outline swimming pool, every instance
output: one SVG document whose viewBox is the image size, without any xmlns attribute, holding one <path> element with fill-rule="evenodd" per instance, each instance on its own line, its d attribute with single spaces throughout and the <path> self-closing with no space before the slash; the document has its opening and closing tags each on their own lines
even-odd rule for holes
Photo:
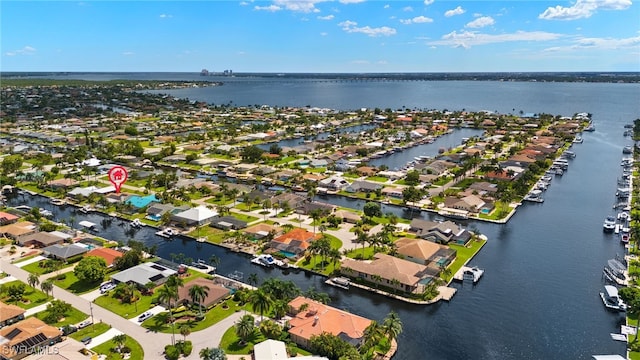
<svg viewBox="0 0 640 360">
<path fill-rule="evenodd" d="M 155 194 L 151 194 L 143 197 L 137 196 L 135 195 L 130 197 L 126 202 L 130 204 L 136 208 L 142 208 L 148 205 L 152 202 L 157 202 L 160 200 L 156 198 Z"/>
<path fill-rule="evenodd" d="M 288 258 L 292 258 L 296 257 L 296 254 L 291 252 L 285 251 L 281 251 L 283 250 L 279 251 L 279 253 L 287 257 Z"/>
</svg>

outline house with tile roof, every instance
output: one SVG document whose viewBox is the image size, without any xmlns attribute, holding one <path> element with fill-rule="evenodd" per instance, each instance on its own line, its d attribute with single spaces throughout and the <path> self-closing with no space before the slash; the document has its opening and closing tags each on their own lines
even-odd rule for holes
<svg viewBox="0 0 640 360">
<path fill-rule="evenodd" d="M 67 260 L 79 255 L 86 253 L 89 250 L 85 247 L 74 244 L 67 245 L 57 244 L 53 244 L 55 245 L 48 246 L 42 249 L 43 251 L 43 255 L 54 259 Z"/>
<path fill-rule="evenodd" d="M 397 253 L 404 256 L 404 259 L 418 264 L 425 265 L 436 272 L 429 272 L 434 276 L 438 274 L 441 269 L 445 268 L 455 260 L 456 256 L 456 251 L 444 245 L 429 241 L 420 239 L 404 238 L 399 238 L 394 244 L 396 245 Z"/>
<path fill-rule="evenodd" d="M 314 240 L 321 238 L 322 234 L 315 234 L 304 229 L 300 228 L 296 228 L 288 232 L 273 239 L 270 243 L 271 248 L 277 251 L 285 251 L 299 255 L 305 252 L 306 250 Z"/>
<path fill-rule="evenodd" d="M 359 346 L 363 342 L 364 330 L 371 324 L 371 320 L 321 303 L 301 296 L 300 296 L 289 302 L 289 315 L 293 318 L 289 320 L 290 328 L 288 331 L 292 341 L 304 348 L 309 348 L 311 337 L 327 333 L 334 335 L 355 346 Z M 305 310 L 301 310 L 304 304 L 308 304 Z"/>
<path fill-rule="evenodd" d="M 6 225 L 14 223 L 19 219 L 19 216 L 9 213 L 0 211 L 0 225 Z"/>
<path fill-rule="evenodd" d="M 25 236 L 36 233 L 36 226 L 34 223 L 27 221 L 21 221 L 8 225 L 0 226 L 0 235 L 10 238 L 14 240 L 18 240 Z"/>
<path fill-rule="evenodd" d="M 425 291 L 425 287 L 432 279 L 434 275 L 430 275 L 430 271 L 426 266 L 392 256 L 387 254 L 377 253 L 372 261 L 360 261 L 348 258 L 342 259 L 340 271 L 342 274 L 352 278 L 359 278 L 375 284 L 380 284 L 384 286 L 408 293 L 420 294 Z"/>
<path fill-rule="evenodd" d="M 191 281 L 190 281 L 183 286 L 178 288 L 178 304 L 191 303 L 192 299 L 189 294 L 189 290 L 196 285 L 205 286 L 208 288 L 206 297 L 202 301 L 203 308 L 207 308 L 218 303 L 224 299 L 230 294 L 230 290 L 223 286 L 217 284 L 210 280 L 203 278 L 197 278 Z"/>
<path fill-rule="evenodd" d="M 264 223 L 260 223 L 249 227 L 243 230 L 244 234 L 245 233 L 254 239 L 260 239 L 266 237 L 271 233 L 275 236 L 279 235 L 281 231 L 278 227 L 268 224 Z"/>
<path fill-rule="evenodd" d="M 0 301 L 0 328 L 7 326 L 24 319 L 25 310 L 15 305 L 11 304 L 6 304 Z"/>
<path fill-rule="evenodd" d="M 32 246 L 38 248 L 46 247 L 58 244 L 62 244 L 66 238 L 56 234 L 45 232 L 37 232 L 22 236 L 18 239 L 18 243 L 22 246 Z"/>
<path fill-rule="evenodd" d="M 11 325 L 0 329 L 0 359 L 5 360 L 16 360 L 21 359 L 27 356 L 39 347 L 59 342 L 62 333 L 58 328 L 48 325 L 41 320 L 35 317 L 30 317 Z"/>
<path fill-rule="evenodd" d="M 96 248 L 86 253 L 84 256 L 94 256 L 99 257 L 104 259 L 108 267 L 112 267 L 116 258 L 123 256 L 123 253 L 112 248 L 108 248 L 100 247 L 101 248 Z"/>
</svg>

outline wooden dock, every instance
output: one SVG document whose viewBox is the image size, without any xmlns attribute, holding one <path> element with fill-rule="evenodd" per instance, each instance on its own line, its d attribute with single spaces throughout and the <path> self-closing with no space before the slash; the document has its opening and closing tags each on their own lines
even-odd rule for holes
<svg viewBox="0 0 640 360">
<path fill-rule="evenodd" d="M 440 298 L 446 301 L 450 301 L 457 291 L 457 289 L 451 287 L 443 286 L 439 286 L 438 289 Z"/>
</svg>

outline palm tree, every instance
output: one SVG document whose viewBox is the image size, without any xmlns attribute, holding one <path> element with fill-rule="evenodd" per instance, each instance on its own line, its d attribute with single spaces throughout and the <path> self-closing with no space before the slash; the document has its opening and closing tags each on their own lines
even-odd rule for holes
<svg viewBox="0 0 640 360">
<path fill-rule="evenodd" d="M 119 352 L 121 352 L 124 345 L 127 339 L 127 335 L 125 334 L 118 334 L 112 338 L 112 341 L 117 345 L 118 351 Z"/>
<path fill-rule="evenodd" d="M 202 360 L 225 360 L 227 359 L 226 355 L 222 349 L 218 348 L 204 348 L 200 350 L 199 355 L 201 359 Z"/>
<path fill-rule="evenodd" d="M 47 294 L 48 295 L 53 296 L 53 280 L 51 279 L 46 279 L 46 280 L 40 283 L 41 290 Z"/>
<path fill-rule="evenodd" d="M 235 328 L 236 335 L 239 337 L 242 343 L 246 343 L 246 342 L 253 333 L 255 329 L 254 320 L 253 316 L 247 314 L 242 317 L 238 323 L 236 323 Z"/>
<path fill-rule="evenodd" d="M 259 276 L 255 273 L 250 273 L 247 279 L 248 284 L 251 285 L 256 286 L 259 280 L 258 277 Z"/>
<path fill-rule="evenodd" d="M 273 301 L 269 295 L 265 291 L 261 289 L 256 289 L 258 290 L 253 291 L 249 297 L 249 301 L 251 304 L 253 309 L 259 312 L 261 316 L 261 320 L 262 322 L 264 312 L 268 311 L 273 303 Z"/>
<path fill-rule="evenodd" d="M 217 268 L 218 267 L 220 263 L 220 259 L 217 255 L 213 254 L 209 257 L 208 263 L 215 268 Z M 214 270 L 215 272 L 215 269 Z"/>
<path fill-rule="evenodd" d="M 29 285 L 30 286 L 34 288 L 35 288 L 35 286 L 40 284 L 40 281 L 38 275 L 33 273 L 30 273 L 27 280 Z"/>
<path fill-rule="evenodd" d="M 183 337 L 185 343 L 186 341 L 186 337 L 191 334 L 191 327 L 186 323 L 184 323 L 180 325 L 179 330 L 180 333 Z"/>
<path fill-rule="evenodd" d="M 161 288 L 157 290 L 158 297 L 157 298 L 158 302 L 163 303 L 167 303 L 169 307 L 170 320 L 172 328 L 172 345 L 175 345 L 175 327 L 172 309 L 172 305 L 171 300 L 178 297 L 178 293 L 177 288 L 170 287 L 166 282 Z"/>
<path fill-rule="evenodd" d="M 384 320 L 382 327 L 384 334 L 386 335 L 390 342 L 396 339 L 402 332 L 403 325 L 401 320 L 399 316 L 395 311 L 391 311 Z"/>
<path fill-rule="evenodd" d="M 289 308 L 289 304 L 285 301 L 279 300 L 273 303 L 272 308 L 273 308 L 274 316 L 276 319 L 280 319 L 285 316 Z"/>
<path fill-rule="evenodd" d="M 378 343 L 380 339 L 384 334 L 384 330 L 377 321 L 373 320 L 375 321 L 371 321 L 370 325 L 365 328 L 363 336 L 364 343 L 361 349 L 367 350 L 374 347 Z"/>
<path fill-rule="evenodd" d="M 204 285 L 205 286 L 198 285 L 194 285 L 188 290 L 189 295 L 194 303 L 198 302 L 200 315 L 202 318 L 202 301 L 208 296 L 208 292 L 210 289 L 208 286 Z"/>
</svg>

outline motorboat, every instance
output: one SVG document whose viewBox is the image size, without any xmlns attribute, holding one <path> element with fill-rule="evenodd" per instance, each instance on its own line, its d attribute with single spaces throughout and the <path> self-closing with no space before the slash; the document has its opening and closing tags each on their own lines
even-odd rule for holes
<svg viewBox="0 0 640 360">
<path fill-rule="evenodd" d="M 94 223 L 87 221 L 80 221 L 78 224 L 82 227 L 89 231 L 96 231 L 97 227 L 98 226 Z"/>
<path fill-rule="evenodd" d="M 66 201 L 63 199 L 56 198 L 52 198 L 50 201 L 50 203 L 57 206 L 61 206 L 66 205 Z"/>
<path fill-rule="evenodd" d="M 139 227 L 143 226 L 143 224 L 140 220 L 140 219 L 137 218 L 132 221 L 131 220 L 130 226 L 135 228 L 139 228 Z"/>
<path fill-rule="evenodd" d="M 628 146 L 624 146 L 623 151 L 622 149 L 623 154 L 632 154 L 633 152 L 633 147 L 630 145 L 626 145 Z"/>
<path fill-rule="evenodd" d="M 271 267 L 275 264 L 275 260 L 271 255 L 267 254 L 262 254 L 255 257 L 251 260 L 251 263 L 262 266 L 267 267 Z"/>
<path fill-rule="evenodd" d="M 85 214 L 89 213 L 89 212 L 93 211 L 93 208 L 89 205 L 85 205 L 79 209 L 79 211 Z"/>
<path fill-rule="evenodd" d="M 622 243 L 628 243 L 630 238 L 630 237 L 629 233 L 623 233 L 625 232 L 621 233 L 620 238 Z"/>
<path fill-rule="evenodd" d="M 53 217 L 53 213 L 49 210 L 42 208 L 40 208 L 39 211 L 40 215 L 44 217 L 49 218 Z"/>
<path fill-rule="evenodd" d="M 603 231 L 608 232 L 613 232 L 616 226 L 616 219 L 615 217 L 610 215 L 611 216 L 607 216 L 603 224 Z"/>
<path fill-rule="evenodd" d="M 618 311 L 626 311 L 627 307 L 623 300 L 619 297 L 618 293 L 618 289 L 614 286 L 610 285 L 604 285 L 604 291 L 599 293 L 603 303 L 607 309 Z"/>
<path fill-rule="evenodd" d="M 468 268 L 463 271 L 463 280 L 472 280 L 475 284 L 481 278 L 484 272 L 484 270 L 474 266 L 475 267 Z"/>
<path fill-rule="evenodd" d="M 577 135 L 573 141 L 573 143 L 581 143 L 583 142 L 583 138 L 582 137 L 578 135 L 578 137 Z"/>
<path fill-rule="evenodd" d="M 543 199 L 541 195 L 542 191 L 540 190 L 532 190 L 522 199 L 525 201 L 541 203 L 544 202 L 544 197 Z"/>
<path fill-rule="evenodd" d="M 325 282 L 326 284 L 334 286 L 348 290 L 350 285 L 350 279 L 345 277 L 335 277 L 330 279 Z"/>
<path fill-rule="evenodd" d="M 622 221 L 624 222 L 630 219 L 630 214 L 627 212 L 623 211 L 623 212 L 618 213 L 617 218 Z"/>
<path fill-rule="evenodd" d="M 617 259 L 609 259 L 603 270 L 603 273 L 606 279 L 617 284 L 621 286 L 628 286 L 627 270 L 625 265 Z"/>
<path fill-rule="evenodd" d="M 155 233 L 157 235 L 166 238 L 170 238 L 176 235 L 177 235 L 177 233 L 174 229 L 170 228 L 165 228 Z"/>
</svg>

